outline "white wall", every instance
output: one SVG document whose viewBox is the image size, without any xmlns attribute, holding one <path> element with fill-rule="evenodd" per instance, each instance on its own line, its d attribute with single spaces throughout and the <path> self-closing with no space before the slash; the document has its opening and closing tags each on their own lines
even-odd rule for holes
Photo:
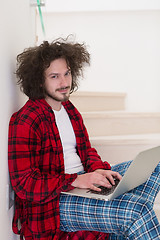
<svg viewBox="0 0 160 240">
<path fill-rule="evenodd" d="M 11 226 L 13 213 L 13 207 L 8 211 L 8 192 L 7 190 L 9 182 L 8 169 L 7 151 L 8 141 L 8 122 L 11 114 L 19 108 L 23 104 L 24 100 L 23 96 L 19 94 L 19 92 L 16 87 L 16 83 L 14 73 L 15 69 L 15 65 L 16 55 L 22 51 L 26 47 L 33 44 L 35 41 L 35 9 L 30 7 L 30 0 L 18 0 L 14 1 L 6 0 L 1 2 L 0 27 L 0 64 L 1 68 L 0 73 L 0 79 L 1 83 L 0 90 L 0 124 L 1 128 L 0 133 L 0 143 L 1 148 L 0 153 L 0 215 L 0 238 L 4 240 L 13 240 L 17 239 L 15 235 L 12 232 Z"/>
<path fill-rule="evenodd" d="M 112 11 L 123 10 L 155 10 L 160 9 L 160 1 L 158 0 L 97 0 L 83 0 L 79 1 L 75 0 L 61 0 L 57 1 L 53 0 L 43 0 L 46 2 L 46 6 L 44 7 L 45 11 L 50 12 L 54 12 L 83 11 L 104 11 L 108 10 Z"/>
<path fill-rule="evenodd" d="M 91 65 L 86 74 L 85 79 L 81 83 L 80 90 L 96 91 L 94 90 L 102 91 L 127 92 L 127 110 L 132 111 L 160 111 L 160 96 L 159 92 L 160 86 L 160 43 L 160 10 L 147 10 L 105 11 L 86 11 L 58 12 L 57 6 L 55 3 L 55 11 L 57 8 L 57 12 L 45 12 L 43 13 L 46 32 L 46 38 L 50 41 L 60 36 L 64 37 L 71 33 L 75 35 L 77 41 L 86 42 L 86 43 L 91 54 Z M 44 39 L 38 16 L 37 21 L 37 33 L 40 42 Z M 158 1 L 151 1 L 156 4 L 150 7 L 158 9 Z"/>
</svg>

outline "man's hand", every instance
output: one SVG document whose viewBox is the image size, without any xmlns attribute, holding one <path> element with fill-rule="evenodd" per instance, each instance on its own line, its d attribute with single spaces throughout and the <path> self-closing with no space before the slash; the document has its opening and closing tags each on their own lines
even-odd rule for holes
<svg viewBox="0 0 160 240">
<path fill-rule="evenodd" d="M 101 189 L 95 186 L 95 184 L 100 185 L 105 187 L 110 188 L 115 184 L 114 182 L 114 178 L 121 180 L 122 177 L 121 176 L 118 172 L 116 172 L 109 170 L 98 169 L 94 171 L 94 172 L 82 174 L 83 175 L 78 175 L 74 182 L 73 181 L 72 186 L 80 188 L 88 188 L 97 191 L 101 191 Z"/>
<path fill-rule="evenodd" d="M 112 185 L 115 185 L 114 179 L 116 179 L 121 180 L 122 178 L 122 177 L 119 173 L 114 171 L 101 169 L 98 169 L 94 171 L 97 172 L 101 174 L 107 178 Z"/>
</svg>

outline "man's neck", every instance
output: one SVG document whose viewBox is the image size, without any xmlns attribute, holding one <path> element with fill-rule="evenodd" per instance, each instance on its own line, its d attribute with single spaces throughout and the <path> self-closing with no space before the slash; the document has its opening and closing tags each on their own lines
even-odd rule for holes
<svg viewBox="0 0 160 240">
<path fill-rule="evenodd" d="M 57 101 L 52 99 L 52 100 L 49 98 L 45 98 L 46 102 L 50 105 L 53 110 L 59 111 L 60 110 L 62 105 L 60 101 Z"/>
</svg>

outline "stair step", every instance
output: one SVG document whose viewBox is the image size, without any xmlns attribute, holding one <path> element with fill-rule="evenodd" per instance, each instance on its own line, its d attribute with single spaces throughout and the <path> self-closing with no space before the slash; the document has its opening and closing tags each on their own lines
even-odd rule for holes
<svg viewBox="0 0 160 240">
<path fill-rule="evenodd" d="M 155 203 L 153 208 L 160 223 L 160 204 L 157 204 Z"/>
<path fill-rule="evenodd" d="M 126 94 L 124 93 L 119 93 L 101 92 L 80 92 L 80 91 L 71 94 L 70 99 L 80 112 L 91 111 L 99 111 L 118 110 L 125 110 L 125 102 Z"/>
<path fill-rule="evenodd" d="M 106 111 L 100 112 L 82 112 L 83 119 L 88 131 L 90 136 L 99 136 L 118 135 L 137 134 L 156 133 L 160 133 L 160 113 L 153 113 L 155 112 L 147 113 L 141 113 L 143 112 L 134 113 L 122 111 Z"/>
<path fill-rule="evenodd" d="M 101 156 L 102 160 L 106 160 L 107 161 L 112 165 L 120 163 L 124 161 L 128 161 L 134 159 L 138 153 L 144 150 L 160 145 L 160 134 L 140 134 L 138 135 L 131 135 L 111 136 L 104 136 L 90 137 L 90 140 L 93 148 L 94 147 L 97 151 L 100 156 Z"/>
</svg>

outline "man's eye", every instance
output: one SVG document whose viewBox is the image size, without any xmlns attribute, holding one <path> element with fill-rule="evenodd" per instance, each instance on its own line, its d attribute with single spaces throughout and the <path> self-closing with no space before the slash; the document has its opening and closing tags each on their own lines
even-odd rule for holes
<svg viewBox="0 0 160 240">
<path fill-rule="evenodd" d="M 59 77 L 56 75 L 52 75 L 51 78 L 55 79 L 55 78 Z"/>
<path fill-rule="evenodd" d="M 71 74 L 71 71 L 67 71 L 65 75 L 67 76 Z"/>
</svg>

